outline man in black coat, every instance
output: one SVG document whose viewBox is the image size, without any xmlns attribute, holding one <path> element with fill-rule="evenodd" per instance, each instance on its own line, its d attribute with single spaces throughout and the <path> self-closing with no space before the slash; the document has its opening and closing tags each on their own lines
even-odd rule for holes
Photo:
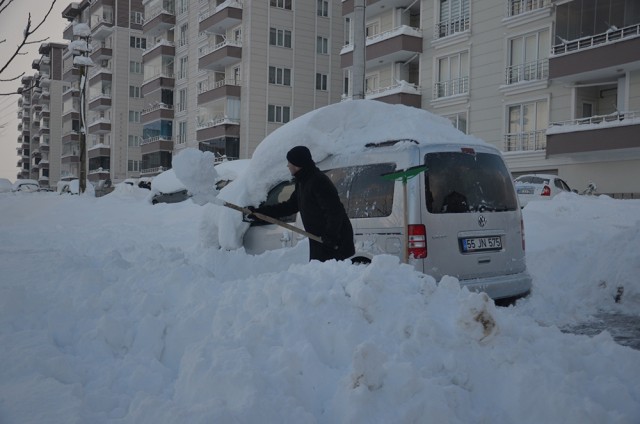
<svg viewBox="0 0 640 424">
<path fill-rule="evenodd" d="M 306 231 L 322 238 L 322 243 L 310 239 L 310 260 L 326 261 L 331 259 L 344 260 L 354 255 L 355 251 L 352 226 L 339 197 L 337 190 L 329 178 L 317 168 L 307 147 L 303 146 L 296 146 L 287 153 L 288 167 L 291 175 L 295 177 L 295 190 L 287 201 L 258 208 L 248 208 L 253 211 L 276 218 L 285 216 L 300 212 L 301 218 Z"/>
</svg>

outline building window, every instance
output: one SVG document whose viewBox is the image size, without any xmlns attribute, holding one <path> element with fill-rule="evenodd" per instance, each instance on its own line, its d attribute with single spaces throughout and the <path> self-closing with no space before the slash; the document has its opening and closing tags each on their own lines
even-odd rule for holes
<svg viewBox="0 0 640 424">
<path fill-rule="evenodd" d="M 178 0 L 178 4 L 177 11 L 178 14 L 186 13 L 188 10 L 188 5 L 189 1 L 187 0 Z"/>
<path fill-rule="evenodd" d="M 286 68 L 282 68 L 271 66 L 269 66 L 269 83 L 279 85 L 291 86 L 291 69 Z"/>
<path fill-rule="evenodd" d="M 128 171 L 131 172 L 138 172 L 140 169 L 140 161 L 134 160 L 128 160 Z"/>
<path fill-rule="evenodd" d="M 548 126 L 548 105 L 546 100 L 539 100 L 526 103 L 508 106 L 507 113 L 508 128 L 505 137 L 505 151 L 521 151 L 544 150 L 546 147 L 546 130 Z"/>
<path fill-rule="evenodd" d="M 270 30 L 270 34 L 269 41 L 270 45 L 282 47 L 291 48 L 291 31 L 287 30 L 274 28 L 272 27 Z"/>
<path fill-rule="evenodd" d="M 179 59 L 179 64 L 178 79 L 183 79 L 187 77 L 188 75 L 188 56 L 184 56 Z"/>
<path fill-rule="evenodd" d="M 317 53 L 320 54 L 328 54 L 328 39 L 324 37 L 318 36 L 317 39 Z"/>
<path fill-rule="evenodd" d="M 180 47 L 184 46 L 188 44 L 188 23 L 186 23 L 180 26 L 180 32 L 178 44 Z"/>
<path fill-rule="evenodd" d="M 318 16 L 327 17 L 329 16 L 329 2 L 326 0 L 317 0 L 317 14 Z"/>
<path fill-rule="evenodd" d="M 286 106 L 272 105 L 268 105 L 268 122 L 281 123 L 285 123 L 289 122 L 290 118 L 290 107 Z"/>
<path fill-rule="evenodd" d="M 550 48 L 550 42 L 549 31 L 546 29 L 532 34 L 528 34 L 514 38 L 509 41 L 509 65 L 506 70 L 506 84 L 513 84 L 525 81 L 543 80 L 548 78 L 548 59 Z"/>
<path fill-rule="evenodd" d="M 327 86 L 328 76 L 327 74 L 316 73 L 316 90 L 320 90 L 325 91 L 327 90 Z"/>
<path fill-rule="evenodd" d="M 130 61 L 130 73 L 140 74 L 143 73 L 143 69 L 142 64 L 141 62 L 134 61 Z"/>
<path fill-rule="evenodd" d="M 140 145 L 141 137 L 137 135 L 129 135 L 128 138 L 128 146 L 131 147 L 137 147 Z"/>
<path fill-rule="evenodd" d="M 177 110 L 180 112 L 186 111 L 187 107 L 187 89 L 180 89 L 179 92 L 179 101 L 177 106 L 178 106 Z"/>
<path fill-rule="evenodd" d="M 439 21 L 436 26 L 435 33 L 436 38 L 441 38 L 465 31 L 469 29 L 470 17 L 470 10 L 469 6 L 470 0 L 440 0 Z"/>
<path fill-rule="evenodd" d="M 146 39 L 144 38 L 132 36 L 130 38 L 130 47 L 135 48 L 142 49 L 146 49 Z"/>
<path fill-rule="evenodd" d="M 288 10 L 292 10 L 292 1 L 290 0 L 270 0 L 270 6 Z"/>
<path fill-rule="evenodd" d="M 187 139 L 187 122 L 185 121 L 180 121 L 178 123 L 176 139 L 177 144 L 182 144 L 186 143 Z"/>
<path fill-rule="evenodd" d="M 448 115 L 444 116 L 444 117 L 449 119 L 454 127 L 463 133 L 467 134 L 467 112 L 461 112 L 452 115 Z"/>
<path fill-rule="evenodd" d="M 129 86 L 129 97 L 132 98 L 140 98 L 141 96 L 141 92 L 140 87 L 136 86 Z"/>
<path fill-rule="evenodd" d="M 142 12 L 132 11 L 130 15 L 131 21 L 131 23 L 141 25 L 143 24 L 144 20 Z"/>
<path fill-rule="evenodd" d="M 433 99 L 436 99 L 463 94 L 467 94 L 469 90 L 469 53 L 465 51 L 453 55 L 438 59 L 437 81 L 434 85 Z"/>
<path fill-rule="evenodd" d="M 234 67 L 232 71 L 233 79 L 233 84 L 238 85 L 240 85 L 241 81 L 241 68 L 239 67 Z"/>
<path fill-rule="evenodd" d="M 365 28 L 365 36 L 368 37 L 372 37 L 379 34 L 380 32 L 380 22 L 378 21 L 368 22 Z"/>
<path fill-rule="evenodd" d="M 366 75 L 365 80 L 365 93 L 371 93 L 377 91 L 379 88 L 379 74 L 375 73 L 376 74 L 372 74 Z"/>
<path fill-rule="evenodd" d="M 134 123 L 139 123 L 140 121 L 140 112 L 138 111 L 129 111 L 129 122 Z"/>
</svg>

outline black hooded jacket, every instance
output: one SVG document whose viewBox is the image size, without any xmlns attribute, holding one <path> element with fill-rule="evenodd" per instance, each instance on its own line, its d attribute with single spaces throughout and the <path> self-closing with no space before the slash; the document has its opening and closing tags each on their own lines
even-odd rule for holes
<svg viewBox="0 0 640 424">
<path fill-rule="evenodd" d="M 310 239 L 310 260 L 326 261 L 331 259 L 344 260 L 354 255 L 355 251 L 352 226 L 339 197 L 337 190 L 329 178 L 313 164 L 299 170 L 295 175 L 295 190 L 287 201 L 274 205 L 263 206 L 254 210 L 256 212 L 276 218 L 299 212 L 306 231 L 322 238 L 324 244 Z M 334 249 L 327 245 L 335 245 L 338 249 Z"/>
</svg>

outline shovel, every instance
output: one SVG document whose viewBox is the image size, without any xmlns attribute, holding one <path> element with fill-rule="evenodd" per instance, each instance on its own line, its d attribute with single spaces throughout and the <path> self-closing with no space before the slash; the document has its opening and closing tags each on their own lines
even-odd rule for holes
<svg viewBox="0 0 640 424">
<path fill-rule="evenodd" d="M 282 227 L 290 230 L 294 232 L 302 235 L 320 243 L 323 243 L 322 238 L 301 229 L 297 227 L 284 222 L 266 215 L 256 212 L 252 212 L 250 209 L 227 202 L 217 198 L 219 205 L 227 207 L 239 211 L 248 215 L 251 214 L 257 218 L 262 220 Z"/>
</svg>

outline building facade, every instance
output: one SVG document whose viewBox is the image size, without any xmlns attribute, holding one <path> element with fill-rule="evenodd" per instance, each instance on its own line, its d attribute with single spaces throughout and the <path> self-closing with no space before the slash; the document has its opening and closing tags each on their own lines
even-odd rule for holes
<svg viewBox="0 0 640 424">
<path fill-rule="evenodd" d="M 368 0 L 366 8 L 366 97 L 420 107 L 446 117 L 461 131 L 478 136 L 502 149 L 513 175 L 536 172 L 560 174 L 573 188 L 584 189 L 589 182 L 596 182 L 599 192 L 622 196 L 640 195 L 640 3 L 632 0 L 582 0 L 562 1 L 540 0 L 490 0 L 479 2 L 468 0 Z M 354 5 L 354 0 L 345 0 L 342 4 L 347 44 L 341 50 L 346 96 L 350 95 Z"/>
<path fill-rule="evenodd" d="M 170 166 L 171 157 L 187 146 L 214 152 L 217 157 L 236 158 L 249 158 L 261 140 L 284 123 L 311 110 L 339 101 L 342 93 L 342 70 L 337 53 L 343 44 L 341 39 L 343 20 L 339 0 L 299 2 L 289 0 L 249 1 L 192 0 L 145 0 L 144 35 L 148 43 L 144 55 L 144 79 L 143 90 L 145 109 L 143 116 L 142 175 L 153 175 Z"/>
<path fill-rule="evenodd" d="M 74 52 L 67 50 L 65 54 L 63 80 L 67 83 L 63 95 L 63 161 L 62 179 L 70 179 L 79 177 L 81 115 L 84 111 L 86 118 L 87 179 L 95 184 L 106 180 L 121 181 L 130 177 L 139 177 L 140 173 L 142 128 L 140 117 L 143 107 L 141 88 L 143 80 L 142 65 L 142 54 L 145 47 L 142 34 L 143 10 L 141 0 L 86 0 L 70 4 L 61 14 L 70 22 L 64 32 L 64 38 L 71 41 L 78 39 L 73 28 L 80 24 L 86 24 L 90 29 L 90 35 L 84 37 L 91 47 L 88 56 L 92 61 L 86 72 L 86 87 L 81 86 L 83 70 L 74 61 Z M 85 92 L 83 100 L 80 93 L 84 87 Z"/>
</svg>

